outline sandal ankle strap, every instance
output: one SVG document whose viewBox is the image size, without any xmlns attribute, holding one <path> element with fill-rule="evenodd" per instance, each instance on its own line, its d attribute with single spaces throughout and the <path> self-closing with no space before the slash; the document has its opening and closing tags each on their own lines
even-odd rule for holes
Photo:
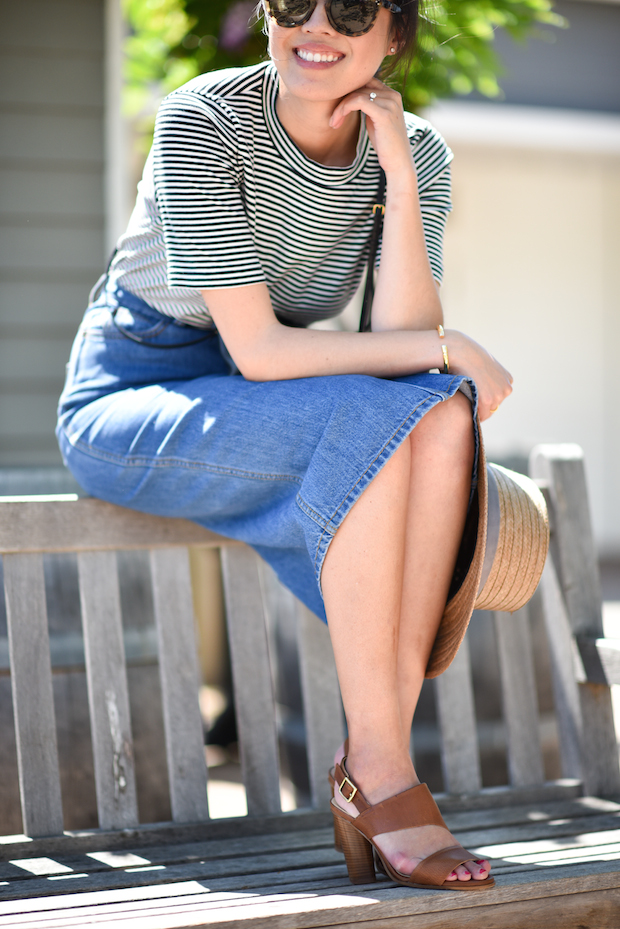
<svg viewBox="0 0 620 929">
<path fill-rule="evenodd" d="M 369 838 L 381 833 L 401 830 L 406 828 L 433 825 L 447 828 L 439 810 L 426 784 L 419 784 L 374 805 L 369 803 L 347 771 L 345 757 L 340 764 L 335 766 L 335 785 L 343 799 L 354 806 L 359 814 L 355 821 L 356 827 Z"/>
<path fill-rule="evenodd" d="M 355 783 L 351 778 L 347 770 L 346 763 L 347 756 L 345 755 L 340 763 L 335 765 L 334 772 L 335 787 L 343 798 L 348 803 L 352 803 L 356 809 L 360 814 L 371 807 Z"/>
</svg>

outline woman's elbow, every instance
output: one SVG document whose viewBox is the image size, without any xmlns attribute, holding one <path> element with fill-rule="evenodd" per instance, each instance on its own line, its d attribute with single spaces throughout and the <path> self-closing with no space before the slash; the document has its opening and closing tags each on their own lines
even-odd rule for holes
<svg viewBox="0 0 620 929">
<path fill-rule="evenodd" d="M 237 344 L 231 354 L 238 369 L 246 380 L 258 382 L 286 379 L 287 376 L 283 369 L 281 352 L 278 351 L 279 345 L 272 339 L 260 339 L 254 338 L 242 344 Z"/>
<path fill-rule="evenodd" d="M 278 375 L 275 364 L 272 359 L 267 358 L 256 352 L 250 352 L 246 355 L 234 359 L 236 365 L 241 375 L 247 380 L 253 382 L 261 382 L 281 379 Z"/>
</svg>

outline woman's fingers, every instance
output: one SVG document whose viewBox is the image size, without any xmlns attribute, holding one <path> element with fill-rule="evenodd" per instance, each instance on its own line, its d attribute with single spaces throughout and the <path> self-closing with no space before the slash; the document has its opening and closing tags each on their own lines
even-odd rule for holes
<svg viewBox="0 0 620 929">
<path fill-rule="evenodd" d="M 372 118 L 372 110 L 382 109 L 392 114 L 393 110 L 402 112 L 402 100 L 399 94 L 387 87 L 378 80 L 373 80 L 366 85 L 347 95 L 338 105 L 333 112 L 330 122 L 333 128 L 339 128 L 348 113 L 360 109 Z"/>
<path fill-rule="evenodd" d="M 501 404 L 512 392 L 513 377 L 508 370 L 480 345 L 462 333 L 451 330 L 445 333 L 450 355 L 450 367 L 455 373 L 467 375 L 474 380 L 478 388 L 479 404 L 478 408 L 481 421 L 486 420 L 496 412 Z"/>
<path fill-rule="evenodd" d="M 407 134 L 401 95 L 378 80 L 374 79 L 361 88 L 348 95 L 336 107 L 330 120 L 331 127 L 338 130 L 348 115 L 353 112 L 362 112 L 366 115 L 368 133 L 381 165 L 387 174 L 409 166 L 412 159 L 409 140 Z"/>
<path fill-rule="evenodd" d="M 496 362 L 499 370 L 496 377 L 492 378 L 487 382 L 482 378 L 473 377 L 477 384 L 479 392 L 479 411 L 480 419 L 484 421 L 497 412 L 501 404 L 512 392 L 512 376 Z"/>
</svg>

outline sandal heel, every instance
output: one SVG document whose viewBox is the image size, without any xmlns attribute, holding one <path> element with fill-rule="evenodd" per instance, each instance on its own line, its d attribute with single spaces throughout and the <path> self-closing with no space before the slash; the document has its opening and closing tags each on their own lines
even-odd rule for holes
<svg viewBox="0 0 620 929">
<path fill-rule="evenodd" d="M 343 853 L 343 846 L 341 834 L 341 824 L 339 819 L 335 816 L 333 817 L 334 839 L 334 849 L 338 852 Z"/>
<path fill-rule="evenodd" d="M 334 818 L 334 826 L 340 830 L 340 838 L 347 868 L 349 879 L 353 884 L 363 884 L 375 882 L 376 878 L 372 845 L 355 827 L 333 814 Z"/>
</svg>

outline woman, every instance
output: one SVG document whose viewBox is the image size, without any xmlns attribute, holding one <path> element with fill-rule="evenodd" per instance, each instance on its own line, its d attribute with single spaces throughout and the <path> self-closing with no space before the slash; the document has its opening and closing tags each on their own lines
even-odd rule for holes
<svg viewBox="0 0 620 929">
<path fill-rule="evenodd" d="M 384 0 L 263 0 L 271 61 L 255 67 L 202 75 L 164 100 L 133 216 L 112 262 L 102 294 L 89 308 L 74 347 L 57 430 L 66 463 L 87 491 L 116 503 L 165 515 L 184 516 L 254 546 L 290 588 L 329 624 L 349 730 L 348 757 L 336 753 L 334 813 L 352 879 L 368 879 L 374 845 L 385 872 L 403 883 L 452 889 L 489 887 L 489 864 L 457 848 L 414 770 L 408 749 L 412 718 L 448 593 L 465 522 L 477 460 L 475 414 L 486 420 L 511 391 L 511 376 L 487 351 L 460 332 L 441 330 L 441 237 L 449 203 L 448 148 L 431 126 L 403 110 L 400 95 L 375 77 L 383 62 L 409 54 L 415 37 L 417 3 L 398 6 Z M 370 333 L 306 329 L 311 321 L 334 316 L 344 308 L 362 278 L 381 168 L 387 179 L 385 213 Z"/>
</svg>

